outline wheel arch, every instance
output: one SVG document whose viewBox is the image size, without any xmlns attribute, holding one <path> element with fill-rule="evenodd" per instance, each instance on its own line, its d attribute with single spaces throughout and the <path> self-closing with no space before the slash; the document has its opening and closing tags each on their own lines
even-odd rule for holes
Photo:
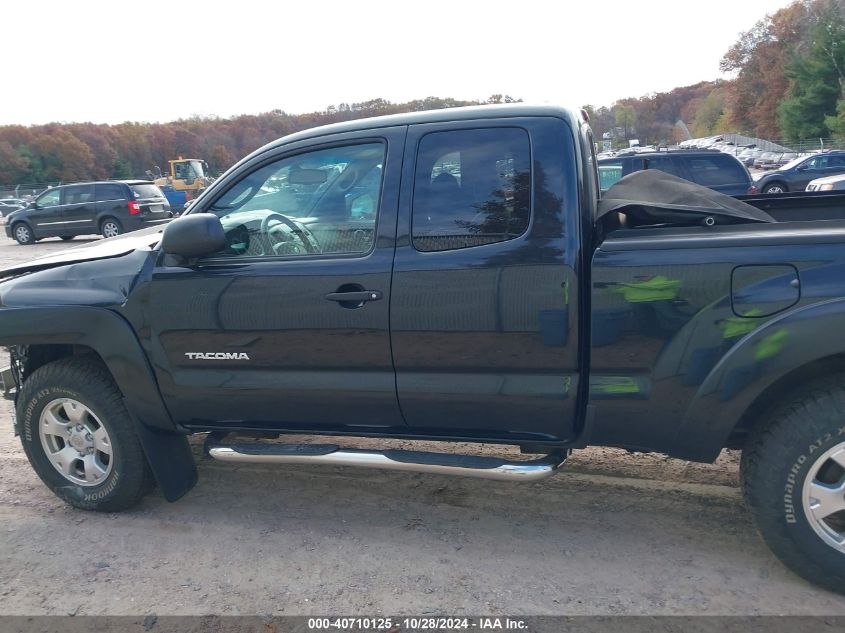
<svg viewBox="0 0 845 633">
<path fill-rule="evenodd" d="M 786 181 L 777 179 L 773 179 L 765 183 L 761 188 L 761 192 L 765 191 L 769 187 L 775 185 L 780 186 L 784 192 L 790 192 L 789 186 Z"/>
<path fill-rule="evenodd" d="M 724 447 L 740 447 L 746 433 L 766 410 L 809 381 L 831 372 L 845 371 L 845 341 L 840 335 L 841 325 L 845 318 L 845 299 L 835 299 L 799 308 L 768 322 L 742 339 L 721 359 L 702 383 L 689 405 L 679 425 L 673 444 L 672 455 L 698 461 L 712 461 Z M 772 351 L 771 341 L 778 341 L 774 355 L 762 354 L 762 350 Z"/>
<path fill-rule="evenodd" d="M 36 236 L 35 231 L 33 226 L 30 222 L 25 219 L 21 218 L 22 219 L 16 219 L 12 222 L 11 227 L 11 233 L 14 240 L 14 231 L 17 226 L 22 225 L 26 226 L 29 230 L 31 234 L 34 242 Z"/>
<path fill-rule="evenodd" d="M 79 353 L 92 354 L 105 365 L 121 393 L 154 474 L 167 500 L 175 500 L 192 488 L 196 481 L 196 470 L 186 436 L 180 433 L 167 410 L 148 360 L 131 326 L 123 317 L 110 310 L 87 306 L 52 306 L 33 308 L 7 308 L 0 310 L 0 346 L 26 346 L 35 352 L 35 357 L 27 359 L 32 371 L 54 360 Z"/>
</svg>

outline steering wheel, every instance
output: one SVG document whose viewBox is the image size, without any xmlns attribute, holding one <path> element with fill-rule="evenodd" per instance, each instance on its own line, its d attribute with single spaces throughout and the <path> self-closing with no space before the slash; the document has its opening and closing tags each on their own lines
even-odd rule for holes
<svg viewBox="0 0 845 633">
<path fill-rule="evenodd" d="M 280 254 L 279 252 L 285 243 L 281 241 L 273 243 L 270 237 L 271 233 L 277 228 L 270 228 L 270 222 L 275 219 L 286 225 L 290 229 L 291 233 L 297 237 L 304 247 L 308 254 L 315 254 L 323 252 L 319 246 L 307 232 L 288 217 L 276 212 L 269 214 L 262 219 L 260 230 L 260 234 L 267 237 L 274 254 Z"/>
</svg>

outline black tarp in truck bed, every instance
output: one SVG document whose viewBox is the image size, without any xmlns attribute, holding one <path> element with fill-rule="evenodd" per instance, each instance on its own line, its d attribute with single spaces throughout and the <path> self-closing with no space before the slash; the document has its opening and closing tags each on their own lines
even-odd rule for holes
<svg viewBox="0 0 845 633">
<path fill-rule="evenodd" d="M 678 226 L 704 224 L 735 224 L 776 222 L 773 217 L 751 205 L 713 190 L 655 169 L 633 172 L 622 178 L 603 194 L 597 208 L 597 221 L 609 213 L 621 212 L 637 224 L 670 224 Z"/>
</svg>

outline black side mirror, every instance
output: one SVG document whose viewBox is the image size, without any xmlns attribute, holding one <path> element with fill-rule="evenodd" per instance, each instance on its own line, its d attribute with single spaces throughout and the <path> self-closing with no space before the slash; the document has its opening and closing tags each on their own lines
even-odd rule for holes
<svg viewBox="0 0 845 633">
<path fill-rule="evenodd" d="M 219 218 L 213 214 L 203 213 L 198 213 L 180 217 L 173 220 L 165 227 L 161 241 L 161 249 L 166 255 L 171 256 L 165 264 L 175 265 L 183 264 L 185 260 L 196 258 L 222 250 L 227 242 L 224 230 Z"/>
<path fill-rule="evenodd" d="M 805 171 L 810 168 L 808 164 L 800 164 L 802 165 L 798 165 L 796 168 L 797 171 Z"/>
</svg>

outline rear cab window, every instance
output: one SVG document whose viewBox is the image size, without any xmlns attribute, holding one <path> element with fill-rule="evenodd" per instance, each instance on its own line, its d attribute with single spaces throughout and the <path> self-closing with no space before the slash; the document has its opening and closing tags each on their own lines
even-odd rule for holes
<svg viewBox="0 0 845 633">
<path fill-rule="evenodd" d="M 515 127 L 498 127 L 434 132 L 424 135 L 419 143 L 414 184 L 412 223 L 412 240 L 415 250 L 426 252 L 461 249 L 511 240 L 525 233 L 530 219 L 531 185 L 530 145 L 527 130 Z"/>
</svg>

